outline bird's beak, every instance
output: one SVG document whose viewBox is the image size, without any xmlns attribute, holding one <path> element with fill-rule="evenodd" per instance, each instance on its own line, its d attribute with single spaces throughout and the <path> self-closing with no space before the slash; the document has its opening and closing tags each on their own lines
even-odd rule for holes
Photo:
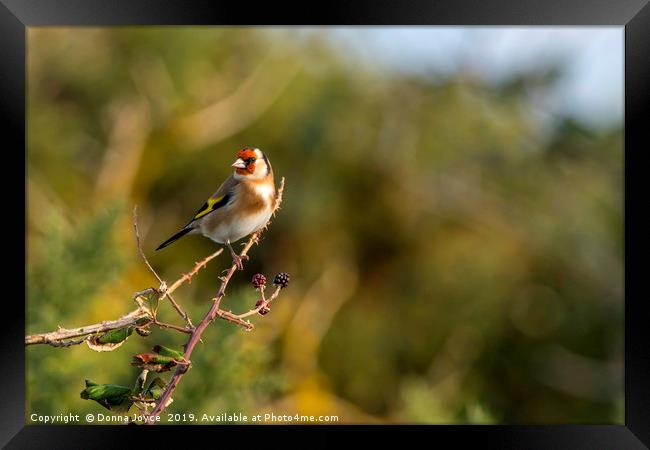
<svg viewBox="0 0 650 450">
<path fill-rule="evenodd" d="M 232 165 L 232 167 L 239 168 L 243 169 L 246 168 L 246 163 L 240 158 L 238 158 Z"/>
</svg>

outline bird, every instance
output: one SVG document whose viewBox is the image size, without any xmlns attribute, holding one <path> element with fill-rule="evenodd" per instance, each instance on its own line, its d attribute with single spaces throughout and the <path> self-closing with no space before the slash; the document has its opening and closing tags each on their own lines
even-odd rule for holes
<svg viewBox="0 0 650 450">
<path fill-rule="evenodd" d="M 207 200 L 182 229 L 158 246 L 156 250 L 163 249 L 187 234 L 200 234 L 220 244 L 225 244 L 230 252 L 234 263 L 238 269 L 243 270 L 242 258 L 232 249 L 232 243 L 264 227 L 273 213 L 276 195 L 276 191 L 272 167 L 267 156 L 257 147 L 245 147 L 236 152 L 236 160 L 232 165 L 234 171 Z"/>
</svg>

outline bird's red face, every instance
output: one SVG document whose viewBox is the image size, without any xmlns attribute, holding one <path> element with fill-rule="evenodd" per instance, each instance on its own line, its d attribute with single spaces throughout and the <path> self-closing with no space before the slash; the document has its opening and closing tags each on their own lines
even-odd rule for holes
<svg viewBox="0 0 650 450">
<path fill-rule="evenodd" d="M 237 152 L 237 160 L 231 165 L 237 169 L 235 169 L 237 174 L 244 176 L 250 175 L 254 174 L 256 165 L 257 155 L 253 148 L 245 148 Z"/>
</svg>

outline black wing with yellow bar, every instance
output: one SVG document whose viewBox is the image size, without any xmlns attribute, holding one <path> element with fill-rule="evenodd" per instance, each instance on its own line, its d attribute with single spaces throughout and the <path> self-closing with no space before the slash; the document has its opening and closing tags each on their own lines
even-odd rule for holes
<svg viewBox="0 0 650 450">
<path fill-rule="evenodd" d="M 196 213 L 190 223 L 216 210 L 221 207 L 225 206 L 228 202 L 230 198 L 230 193 L 225 193 L 227 194 L 217 197 L 213 197 L 208 199 L 204 204 Z"/>
<path fill-rule="evenodd" d="M 197 212 L 187 225 L 182 229 L 160 245 L 155 250 L 159 250 L 171 244 L 188 233 L 192 231 L 193 227 L 188 226 L 194 221 L 226 205 L 230 199 L 231 195 L 229 192 L 224 195 L 216 197 L 211 197 Z"/>
</svg>

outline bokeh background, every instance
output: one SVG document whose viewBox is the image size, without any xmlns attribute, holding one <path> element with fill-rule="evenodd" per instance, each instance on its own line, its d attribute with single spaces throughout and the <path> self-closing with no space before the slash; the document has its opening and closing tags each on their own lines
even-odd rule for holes
<svg viewBox="0 0 650 450">
<path fill-rule="evenodd" d="M 144 247 L 154 267 L 170 283 L 218 246 L 199 236 L 187 237 L 159 253 L 152 250 L 183 224 L 227 176 L 237 148 L 254 145 L 267 152 L 277 176 L 287 177 L 284 204 L 244 271 L 236 273 L 223 304 L 234 311 L 249 310 L 257 299 L 249 283 L 253 273 L 290 272 L 292 281 L 267 316 L 252 318 L 257 328 L 249 333 L 221 320 L 211 326 L 193 355 L 193 368 L 183 379 L 169 411 L 195 413 L 337 414 L 341 423 L 623 423 L 623 184 L 622 115 L 623 33 L 621 28 L 224 28 L 214 27 L 28 28 L 27 283 L 27 334 L 115 319 L 133 309 L 132 293 L 157 284 L 138 257 L 131 222 L 131 209 L 137 203 Z M 113 353 L 96 353 L 84 345 L 61 349 L 42 346 L 27 347 L 27 415 L 104 412 L 98 404 L 79 398 L 84 379 L 131 386 L 140 371 L 128 364 L 132 355 L 150 350 L 153 345 L 181 346 L 186 336 L 158 329 L 146 338 L 135 335 Z M 209 307 L 219 273 L 231 260 L 225 253 L 175 295 L 197 323 Z M 160 319 L 182 323 L 165 304 Z"/>
</svg>

